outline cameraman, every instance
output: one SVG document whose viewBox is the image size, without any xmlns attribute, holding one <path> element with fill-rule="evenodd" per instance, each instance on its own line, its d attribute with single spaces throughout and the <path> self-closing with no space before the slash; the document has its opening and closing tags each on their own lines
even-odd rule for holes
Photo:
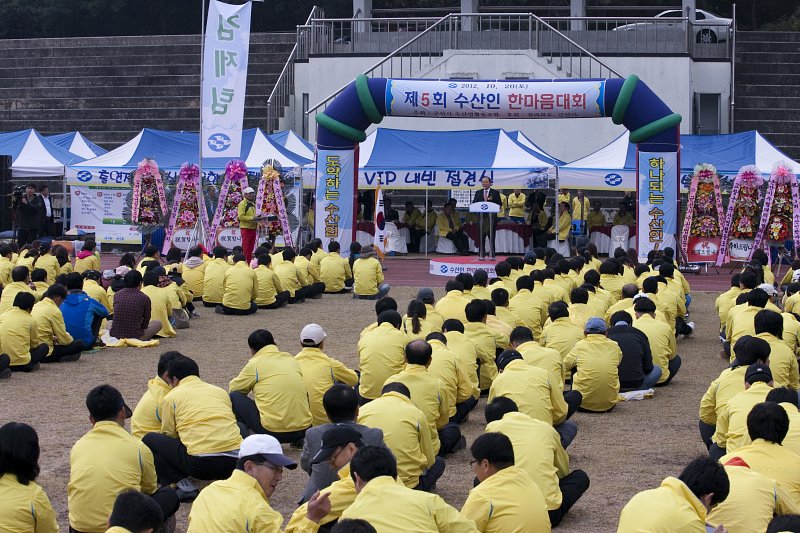
<svg viewBox="0 0 800 533">
<path fill-rule="evenodd" d="M 44 205 L 40 196 L 36 194 L 36 185 L 32 183 L 27 183 L 25 190 L 25 194 L 20 196 L 16 204 L 17 225 L 18 229 L 17 236 L 17 242 L 20 247 L 37 239 L 39 229 L 43 216 Z"/>
</svg>

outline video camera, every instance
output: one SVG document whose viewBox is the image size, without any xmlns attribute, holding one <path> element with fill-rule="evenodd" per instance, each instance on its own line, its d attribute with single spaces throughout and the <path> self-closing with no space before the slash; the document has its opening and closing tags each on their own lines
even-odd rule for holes
<svg viewBox="0 0 800 533">
<path fill-rule="evenodd" d="M 20 203 L 22 199 L 26 192 L 26 186 L 14 186 L 11 194 L 12 198 L 12 205 L 16 206 Z"/>
</svg>

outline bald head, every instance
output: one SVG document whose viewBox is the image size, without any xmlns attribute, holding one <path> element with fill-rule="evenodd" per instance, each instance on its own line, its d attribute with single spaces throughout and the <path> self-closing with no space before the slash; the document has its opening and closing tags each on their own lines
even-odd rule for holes
<svg viewBox="0 0 800 533">
<path fill-rule="evenodd" d="M 432 348 L 428 342 L 424 340 L 418 339 L 407 344 L 405 348 L 405 357 L 408 364 L 413 364 L 426 366 L 430 364 L 432 353 Z"/>
</svg>

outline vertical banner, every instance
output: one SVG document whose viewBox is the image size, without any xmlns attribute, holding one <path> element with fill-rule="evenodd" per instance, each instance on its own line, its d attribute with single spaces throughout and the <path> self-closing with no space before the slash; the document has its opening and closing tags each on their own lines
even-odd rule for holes
<svg viewBox="0 0 800 533">
<path fill-rule="evenodd" d="M 677 228 L 678 209 L 677 198 L 679 179 L 679 170 L 677 162 L 677 152 L 638 152 L 638 173 L 637 248 L 640 261 L 645 261 L 650 251 L 674 245 Z"/>
<path fill-rule="evenodd" d="M 202 122 L 201 141 L 203 157 L 225 157 L 240 158 L 242 128 L 246 87 L 251 15 L 251 3 L 247 2 L 242 5 L 229 5 L 216 0 L 210 0 L 204 45 L 202 92 Z"/>
<path fill-rule="evenodd" d="M 324 243 L 336 240 L 340 243 L 342 252 L 348 251 L 353 238 L 353 232 L 354 222 L 353 217 L 354 209 L 353 200 L 355 169 L 355 150 L 330 150 L 318 149 L 316 165 L 315 218 L 315 237 L 322 239 Z"/>
</svg>

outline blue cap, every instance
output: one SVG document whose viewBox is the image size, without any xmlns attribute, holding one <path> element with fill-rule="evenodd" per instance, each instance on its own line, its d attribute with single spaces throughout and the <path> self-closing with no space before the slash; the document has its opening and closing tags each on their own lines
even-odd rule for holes
<svg viewBox="0 0 800 533">
<path fill-rule="evenodd" d="M 607 330 L 606 324 L 604 320 L 600 318 L 595 317 L 589 319 L 586 323 L 584 329 L 585 333 L 594 333 L 598 334 L 601 333 L 605 333 Z"/>
</svg>

